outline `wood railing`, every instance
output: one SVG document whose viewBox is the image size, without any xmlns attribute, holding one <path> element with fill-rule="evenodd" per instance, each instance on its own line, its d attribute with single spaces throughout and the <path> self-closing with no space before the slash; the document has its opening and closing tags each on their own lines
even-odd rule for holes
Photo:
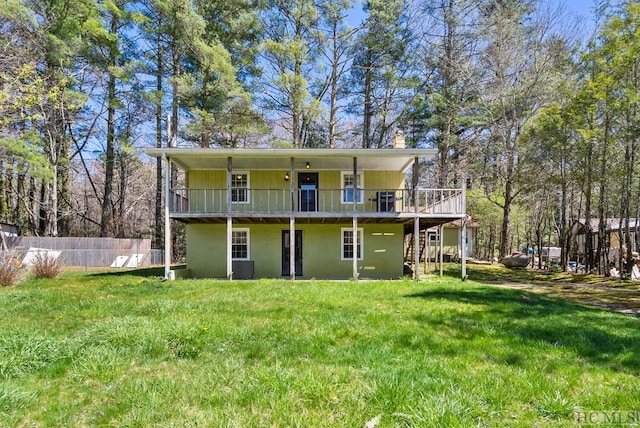
<svg viewBox="0 0 640 428">
<path fill-rule="evenodd" d="M 412 190 L 385 189 L 358 189 L 354 194 L 353 189 L 296 189 L 292 192 L 288 189 L 231 189 L 231 195 L 228 199 L 228 189 L 215 189 L 174 189 L 170 196 L 170 212 L 175 213 L 184 213 L 220 215 L 231 213 L 264 214 L 286 215 L 292 212 L 302 212 L 326 214 L 354 213 L 353 197 L 356 198 L 355 211 L 359 213 L 385 213 L 389 215 L 396 213 L 418 213 L 428 215 L 462 215 L 464 210 L 463 193 L 462 189 L 418 189 L 416 201 Z"/>
</svg>

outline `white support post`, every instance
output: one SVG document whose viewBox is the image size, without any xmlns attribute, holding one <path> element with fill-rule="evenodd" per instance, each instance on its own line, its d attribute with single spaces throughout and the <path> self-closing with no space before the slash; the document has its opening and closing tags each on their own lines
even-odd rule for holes
<svg viewBox="0 0 640 428">
<path fill-rule="evenodd" d="M 295 158 L 291 156 L 290 163 L 290 189 L 291 209 L 290 216 L 289 249 L 290 253 L 289 258 L 289 263 L 290 277 L 291 281 L 295 281 L 296 276 L 295 267 L 296 242 L 295 241 L 295 174 Z"/>
<path fill-rule="evenodd" d="M 461 277 L 464 282 L 467 278 L 467 257 L 466 253 L 467 249 L 467 231 L 466 224 L 467 220 L 466 207 L 466 174 L 463 178 L 462 195 L 462 211 L 463 215 L 461 225 L 461 239 L 462 243 L 461 260 Z"/>
<path fill-rule="evenodd" d="M 425 245 L 426 249 L 425 264 L 425 273 L 430 272 L 431 268 L 430 264 L 431 248 L 431 244 L 430 237 L 428 231 L 429 230 L 425 230 Z"/>
<path fill-rule="evenodd" d="M 232 281 L 233 277 L 232 248 L 232 231 L 233 227 L 232 212 L 232 194 L 231 190 L 232 178 L 232 158 L 228 156 L 227 161 L 227 219 L 226 254 L 226 263 L 227 279 Z"/>
<path fill-rule="evenodd" d="M 233 230 L 233 222 L 231 216 L 227 216 L 226 241 L 226 257 L 227 277 L 228 281 L 233 279 L 233 271 L 232 252 Z"/>
<path fill-rule="evenodd" d="M 419 176 L 419 158 L 415 156 L 413 166 L 413 188 L 414 210 L 414 280 L 417 281 L 420 279 L 420 266 L 419 262 L 420 258 L 419 239 L 419 219 L 418 198 L 419 194 L 418 190 Z"/>
<path fill-rule="evenodd" d="M 164 221 L 165 232 L 164 241 L 164 265 L 165 263 L 164 276 L 165 280 L 170 278 L 171 268 L 171 236 L 170 213 L 171 203 L 170 190 L 170 175 L 171 173 L 170 160 L 164 153 L 162 156 L 165 164 L 165 198 Z"/>
<path fill-rule="evenodd" d="M 442 279 L 443 275 L 443 259 L 444 259 L 443 255 L 444 247 L 443 242 L 444 242 L 443 238 L 444 230 L 444 224 L 439 225 L 439 239 L 440 253 L 439 257 L 440 271 L 440 276 Z"/>
<path fill-rule="evenodd" d="M 353 280 L 357 282 L 359 277 L 358 268 L 358 245 L 359 241 L 358 236 L 357 204 L 358 192 L 357 157 L 353 157 L 353 213 L 352 222 L 353 244 L 353 251 L 352 270 Z"/>
<path fill-rule="evenodd" d="M 414 219 L 414 263 L 415 269 L 414 274 L 414 278 L 417 282 L 420 278 L 420 254 L 419 241 L 420 233 L 419 222 L 419 218 L 417 215 Z"/>
</svg>

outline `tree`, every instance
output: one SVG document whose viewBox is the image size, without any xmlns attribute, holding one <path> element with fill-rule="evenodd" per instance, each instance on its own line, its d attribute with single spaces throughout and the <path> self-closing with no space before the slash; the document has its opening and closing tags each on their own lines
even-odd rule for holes
<svg viewBox="0 0 640 428">
<path fill-rule="evenodd" d="M 410 122 L 419 124 L 417 128 L 412 129 L 414 139 L 428 139 L 438 150 L 438 161 L 437 186 L 444 187 L 460 182 L 461 177 L 451 177 L 466 168 L 463 153 L 470 150 L 475 141 L 478 121 L 475 110 L 480 90 L 472 83 L 479 78 L 477 59 L 479 51 L 478 41 L 480 38 L 476 27 L 481 3 L 467 0 L 438 0 L 424 5 L 419 12 L 421 17 L 416 24 L 419 57 L 418 70 L 422 77 L 421 88 L 412 105 Z"/>
<path fill-rule="evenodd" d="M 282 128 L 291 139 L 291 144 L 296 148 L 304 147 L 308 139 L 311 125 L 318 117 L 320 104 L 318 95 L 310 92 L 310 81 L 314 76 L 314 70 L 317 66 L 317 58 L 319 34 L 317 30 L 319 17 L 316 4 L 309 0 L 278 0 L 272 2 L 264 17 L 265 38 L 262 44 L 262 56 L 264 64 L 263 96 L 262 100 L 263 108 L 273 113 L 271 119 L 276 127 Z"/>
<path fill-rule="evenodd" d="M 21 47 L 14 52 L 23 54 L 15 63 L 19 65 L 15 70 L 21 70 L 24 87 L 28 88 L 34 80 L 38 82 L 38 93 L 31 92 L 32 98 L 23 99 L 24 103 L 20 109 L 34 120 L 23 118 L 19 127 L 21 133 L 30 133 L 29 141 L 22 139 L 14 140 L 32 147 L 26 151 L 36 151 L 46 156 L 54 175 L 39 186 L 39 209 L 32 205 L 28 211 L 33 212 L 32 225 L 34 233 L 57 236 L 59 232 L 66 233 L 69 208 L 68 161 L 70 157 L 70 133 L 78 111 L 86 99 L 75 91 L 76 79 L 76 62 L 80 61 L 87 46 L 87 41 L 98 32 L 95 4 L 91 2 L 69 1 L 46 1 L 31 0 L 27 2 L 9 2 L 3 10 L 4 29 L 10 31 L 2 35 L 4 40 L 9 40 Z M 21 199 L 27 196 L 35 198 L 37 181 L 32 177 L 30 186 L 25 185 L 26 174 L 19 173 L 17 177 L 17 188 L 22 194 Z M 18 75 L 9 72 L 6 78 L 13 79 Z"/>
<path fill-rule="evenodd" d="M 350 40 L 358 30 L 349 28 L 345 21 L 347 11 L 351 6 L 351 0 L 343 0 L 339 1 L 324 1 L 319 6 L 321 18 L 322 43 L 318 44 L 320 53 L 331 71 L 324 81 L 320 93 L 323 98 L 328 98 L 328 105 L 329 115 L 327 119 L 328 148 L 335 148 L 341 133 L 339 129 L 339 111 L 346 107 L 341 99 L 347 95 L 346 78 L 351 58 L 350 56 L 351 50 Z"/>
<path fill-rule="evenodd" d="M 503 211 L 500 239 L 500 255 L 507 255 L 510 251 L 509 245 L 511 210 L 514 202 L 523 189 L 518 182 L 521 176 L 520 151 L 520 138 L 525 125 L 535 114 L 537 110 L 549 102 L 549 91 L 562 76 L 557 63 L 565 58 L 564 43 L 556 35 L 553 27 L 560 15 L 542 11 L 537 14 L 532 1 L 489 2 L 483 9 L 481 34 L 486 35 L 486 44 L 480 58 L 484 73 L 479 91 L 483 93 L 481 100 L 484 113 L 489 119 L 487 126 L 488 139 L 487 156 L 488 166 L 493 169 L 501 189 L 502 198 L 494 201 Z"/>
<path fill-rule="evenodd" d="M 364 10 L 369 14 L 362 25 L 362 30 L 354 47 L 356 51 L 352 66 L 352 93 L 354 97 L 351 112 L 362 116 L 362 148 L 382 147 L 391 137 L 394 125 L 403 122 L 401 118 L 406 111 L 409 99 L 413 93 L 410 89 L 408 96 L 405 90 L 409 85 L 407 48 L 409 36 L 406 19 L 407 3 L 403 0 L 369 0 L 364 3 Z"/>
</svg>

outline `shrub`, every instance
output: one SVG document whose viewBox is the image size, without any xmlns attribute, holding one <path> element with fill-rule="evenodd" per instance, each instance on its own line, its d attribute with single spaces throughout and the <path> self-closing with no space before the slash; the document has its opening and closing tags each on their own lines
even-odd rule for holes
<svg viewBox="0 0 640 428">
<path fill-rule="evenodd" d="M 61 264 L 59 260 L 59 257 L 51 255 L 44 251 L 36 253 L 33 259 L 31 270 L 35 278 L 39 279 L 43 278 L 50 279 L 56 278 L 59 274 L 61 270 Z"/>
<path fill-rule="evenodd" d="M 21 258 L 11 251 L 0 252 L 0 286 L 12 286 L 18 283 L 20 278 L 22 264 L 21 262 Z"/>
</svg>

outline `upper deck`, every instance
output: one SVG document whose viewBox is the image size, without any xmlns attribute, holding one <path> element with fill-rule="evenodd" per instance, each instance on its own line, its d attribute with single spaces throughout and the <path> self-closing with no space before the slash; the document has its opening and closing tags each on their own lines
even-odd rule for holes
<svg viewBox="0 0 640 428">
<path fill-rule="evenodd" d="M 416 218 L 431 219 L 433 223 L 444 222 L 463 217 L 465 213 L 465 190 L 458 188 L 438 189 L 418 188 L 418 176 L 415 172 L 419 165 L 419 158 L 432 157 L 438 152 L 430 149 L 190 149 L 169 148 L 146 150 L 149 155 L 162 157 L 185 172 L 185 186 L 166 189 L 170 217 L 185 222 L 217 223 L 232 218 L 240 221 L 268 223 L 285 222 L 292 218 L 299 222 L 344 222 L 356 217 L 361 221 L 407 223 Z M 409 185 L 406 173 L 410 170 L 413 182 Z"/>
<path fill-rule="evenodd" d="M 354 216 L 372 221 L 387 221 L 410 220 L 416 217 L 439 219 L 456 219 L 464 216 L 464 196 L 463 189 L 420 189 L 415 192 L 404 189 L 359 189 L 356 193 L 354 204 L 352 189 L 263 189 L 231 189 L 230 195 L 228 189 L 211 188 L 207 189 L 173 189 L 170 198 L 170 217 L 186 222 L 223 222 L 227 217 L 253 219 L 260 222 L 285 220 L 293 217 L 297 219 L 305 219 L 310 222 L 339 222 Z"/>
</svg>

